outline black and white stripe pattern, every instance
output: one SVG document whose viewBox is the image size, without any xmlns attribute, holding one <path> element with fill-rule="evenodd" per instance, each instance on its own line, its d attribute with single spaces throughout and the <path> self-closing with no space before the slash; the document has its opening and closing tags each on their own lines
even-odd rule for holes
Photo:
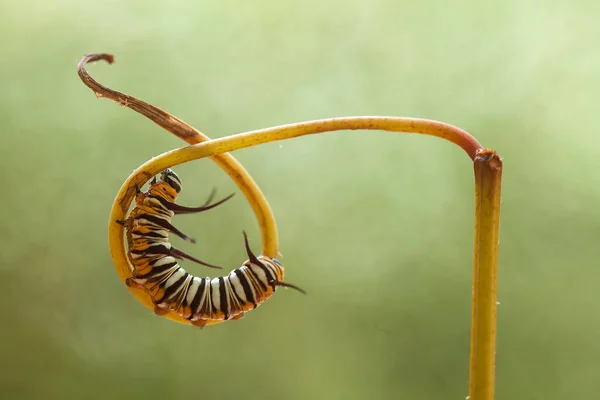
<svg viewBox="0 0 600 400">
<path fill-rule="evenodd" d="M 160 178 L 152 181 L 147 192 L 138 192 L 135 207 L 126 221 L 121 222 L 127 229 L 130 260 L 134 267 L 131 277 L 127 280 L 127 284 L 144 288 L 151 296 L 155 305 L 155 313 L 162 314 L 173 311 L 197 326 L 203 326 L 209 321 L 221 321 L 241 318 L 244 313 L 253 309 L 272 296 L 278 286 L 287 286 L 303 291 L 297 287 L 283 282 L 284 274 L 283 268 L 277 260 L 264 256 L 255 256 L 249 246 L 247 235 L 244 233 L 245 248 L 249 258 L 241 267 L 230 272 L 227 276 L 212 278 L 199 278 L 188 273 L 179 265 L 178 260 L 187 259 L 206 266 L 220 268 L 195 258 L 171 246 L 168 239 L 168 234 L 173 233 L 185 240 L 195 242 L 193 238 L 186 235 L 172 225 L 171 220 L 174 215 L 205 211 L 225 202 L 231 196 L 210 205 L 214 192 L 202 207 L 190 208 L 175 204 L 175 200 L 182 187 L 179 177 L 169 168 L 160 174 Z"/>
<path fill-rule="evenodd" d="M 283 277 L 283 268 L 264 255 L 258 257 L 259 265 L 248 261 L 239 268 L 232 271 L 226 276 L 211 278 L 199 278 L 188 273 L 177 263 L 176 259 L 170 256 L 165 256 L 150 261 L 151 268 L 147 274 L 134 275 L 130 280 L 134 283 L 145 288 L 151 293 L 156 306 L 164 310 L 174 311 L 189 320 L 200 324 L 204 321 L 216 319 L 223 320 L 235 319 L 242 314 L 255 308 L 267 299 L 275 292 L 278 283 Z"/>
</svg>

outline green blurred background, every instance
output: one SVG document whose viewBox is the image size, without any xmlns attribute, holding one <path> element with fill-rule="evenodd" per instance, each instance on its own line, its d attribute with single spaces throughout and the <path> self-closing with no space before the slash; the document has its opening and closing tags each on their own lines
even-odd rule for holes
<svg viewBox="0 0 600 400">
<path fill-rule="evenodd" d="M 2 169 L 0 288 L 5 300 L 0 315 L 0 399 L 185 399 L 462 399 L 467 395 L 472 267 L 473 183 L 471 162 L 459 148 L 436 138 L 375 132 L 337 132 L 270 144 L 234 153 L 262 187 L 276 215 L 288 280 L 308 290 L 308 296 L 285 290 L 244 319 L 198 330 L 157 317 L 136 302 L 118 279 L 107 248 L 107 221 L 112 199 L 131 171 L 150 157 L 184 144 L 133 112 L 107 100 L 98 100 L 78 79 L 74 65 L 85 52 L 113 52 L 117 63 L 91 65 L 89 71 L 101 82 L 162 107 L 214 137 L 304 120 L 355 115 L 411 116 L 441 120 L 466 129 L 503 156 L 505 164 L 501 229 L 497 377 L 497 399 L 596 399 L 600 391 L 599 200 L 600 44 L 597 1 L 500 1 L 491 6 L 477 1 L 252 1 L 0 1 L 1 72 L 0 77 L 0 165 Z M 261 247 L 254 215 L 239 192 L 235 199 L 211 213 L 176 218 L 176 225 L 200 241 L 195 245 L 172 241 L 198 257 L 234 269 L 245 259 L 241 230 L 249 231 L 255 251 Z M 185 183 L 181 204 L 200 205 L 214 186 L 222 196 L 237 189 L 208 159 L 176 168 Z M 201 276 L 213 272 L 185 262 L 186 268 Z"/>
</svg>

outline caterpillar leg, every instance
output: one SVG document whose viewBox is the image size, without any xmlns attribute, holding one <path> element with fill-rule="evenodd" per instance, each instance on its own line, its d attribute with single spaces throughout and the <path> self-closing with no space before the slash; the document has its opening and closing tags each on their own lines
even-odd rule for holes
<svg viewBox="0 0 600 400">
<path fill-rule="evenodd" d="M 231 318 L 231 320 L 238 320 L 243 318 L 245 314 L 245 312 L 244 314 L 243 312 Z"/>
<path fill-rule="evenodd" d="M 120 225 L 125 227 L 128 228 L 128 223 L 129 225 L 130 218 L 127 218 L 123 220 L 117 220 L 113 221 Z"/>
<path fill-rule="evenodd" d="M 125 283 L 127 287 L 142 289 L 145 289 L 144 285 L 136 282 L 132 279 L 134 279 L 134 276 L 130 276 L 132 277 L 126 278 Z"/>
<path fill-rule="evenodd" d="M 131 217 L 129 217 L 123 220 L 115 220 L 114 222 L 124 227 L 126 228 L 124 229 L 131 229 L 133 220 Z"/>
<path fill-rule="evenodd" d="M 169 313 L 169 310 L 165 309 L 162 308 L 155 304 L 154 309 L 153 311 L 155 315 L 161 316 L 165 315 Z"/>
<path fill-rule="evenodd" d="M 201 320 L 191 321 L 191 323 L 192 325 L 199 328 L 203 328 L 207 323 L 207 320 L 205 320 L 199 319 Z"/>
</svg>

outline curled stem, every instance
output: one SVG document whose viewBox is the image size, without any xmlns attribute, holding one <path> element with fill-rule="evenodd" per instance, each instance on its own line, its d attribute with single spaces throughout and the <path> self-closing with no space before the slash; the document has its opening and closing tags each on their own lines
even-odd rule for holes
<svg viewBox="0 0 600 400">
<path fill-rule="evenodd" d="M 159 108 L 145 102 L 134 97 L 109 88 L 101 84 L 91 77 L 85 68 L 86 63 L 103 60 L 111 64 L 115 61 L 112 54 L 101 53 L 99 54 L 87 54 L 79 61 L 77 67 L 78 73 L 83 83 L 91 89 L 98 98 L 106 97 L 145 116 L 163 128 L 191 145 L 196 144 L 210 140 L 210 138 L 180 119 Z M 231 178 L 246 197 L 256 216 L 262 235 L 263 247 L 262 254 L 272 257 L 278 256 L 278 235 L 275 220 L 267 200 L 256 183 L 240 163 L 230 154 L 216 154 L 210 158 Z"/>
</svg>

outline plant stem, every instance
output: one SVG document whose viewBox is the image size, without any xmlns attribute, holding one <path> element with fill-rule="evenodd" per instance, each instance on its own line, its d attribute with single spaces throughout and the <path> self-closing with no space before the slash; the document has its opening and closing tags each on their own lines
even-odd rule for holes
<svg viewBox="0 0 600 400">
<path fill-rule="evenodd" d="M 492 150 L 483 150 L 478 152 L 474 160 L 475 190 L 475 235 L 474 258 L 474 273 L 472 295 L 472 315 L 469 400 L 494 400 L 497 311 L 497 275 L 498 249 L 502 162 L 499 156 Z"/>
<path fill-rule="evenodd" d="M 181 120 L 149 104 L 101 85 L 90 77 L 84 67 L 87 62 L 105 60 L 112 64 L 113 58 L 110 54 L 91 54 L 84 57 L 78 65 L 78 72 L 84 83 L 94 91 L 98 97 L 107 97 L 142 114 L 193 146 L 174 150 L 156 157 L 136 169 L 122 186 L 113 204 L 110 217 L 109 232 L 109 243 L 114 263 L 122 282 L 130 276 L 132 269 L 126 254 L 122 226 L 113 221 L 124 219 L 133 199 L 136 186 L 140 187 L 153 176 L 166 168 L 210 156 L 238 185 L 249 201 L 260 225 L 263 239 L 263 254 L 274 258 L 278 252 L 278 239 L 274 217 L 266 200 L 257 185 L 239 163 L 228 152 L 280 140 L 329 131 L 362 129 L 423 134 L 443 138 L 461 147 L 474 162 L 476 204 L 473 290 L 469 400 L 494 400 L 497 291 L 497 263 L 502 161 L 493 150 L 486 150 L 468 133 L 456 127 L 435 121 L 421 119 L 386 117 L 354 117 L 320 120 L 287 125 L 249 132 L 212 140 Z M 151 310 L 155 307 L 149 295 L 143 289 L 129 288 L 139 301 Z M 169 313 L 165 317 L 179 322 L 190 323 L 174 313 Z"/>
</svg>

